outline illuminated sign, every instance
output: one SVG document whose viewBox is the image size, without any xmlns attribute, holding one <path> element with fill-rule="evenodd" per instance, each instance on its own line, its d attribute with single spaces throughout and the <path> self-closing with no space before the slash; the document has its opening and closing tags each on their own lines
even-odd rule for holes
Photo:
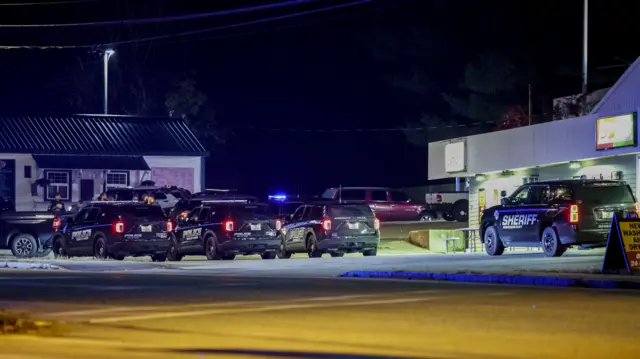
<svg viewBox="0 0 640 359">
<path fill-rule="evenodd" d="M 596 123 L 596 150 L 604 150 L 625 147 L 633 147 L 637 146 L 636 113 L 634 113 L 598 119 Z"/>
<path fill-rule="evenodd" d="M 466 146 L 466 141 L 459 141 L 457 142 L 448 143 L 445 147 L 445 171 L 449 173 L 462 172 L 466 170 L 466 158 L 465 154 Z"/>
</svg>

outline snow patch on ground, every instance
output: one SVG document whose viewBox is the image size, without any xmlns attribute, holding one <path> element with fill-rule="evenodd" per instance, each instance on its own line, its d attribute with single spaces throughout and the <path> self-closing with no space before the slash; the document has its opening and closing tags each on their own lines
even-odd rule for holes
<svg viewBox="0 0 640 359">
<path fill-rule="evenodd" d="M 53 264 L 48 263 L 36 262 L 29 262 L 8 261 L 4 262 L 0 262 L 0 269 L 28 269 L 51 270 L 55 270 L 62 269 L 58 266 Z"/>
</svg>

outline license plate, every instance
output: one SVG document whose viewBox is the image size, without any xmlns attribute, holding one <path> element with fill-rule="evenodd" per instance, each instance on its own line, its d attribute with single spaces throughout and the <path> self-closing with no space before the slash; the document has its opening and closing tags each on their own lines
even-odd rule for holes
<svg viewBox="0 0 640 359">
<path fill-rule="evenodd" d="M 142 232 L 151 232 L 152 230 L 152 226 L 150 225 L 146 226 L 140 226 Z"/>
<path fill-rule="evenodd" d="M 359 229 L 359 223 L 348 223 L 348 228 L 351 229 Z"/>
<path fill-rule="evenodd" d="M 615 212 L 601 212 L 601 217 L 607 219 L 611 219 L 613 217 L 614 213 Z"/>
<path fill-rule="evenodd" d="M 261 224 L 251 224 L 250 227 L 251 231 L 260 231 L 261 229 Z"/>
</svg>

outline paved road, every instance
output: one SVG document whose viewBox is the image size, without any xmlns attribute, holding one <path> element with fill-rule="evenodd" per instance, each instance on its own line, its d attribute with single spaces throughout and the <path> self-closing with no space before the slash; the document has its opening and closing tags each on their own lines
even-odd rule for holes
<svg viewBox="0 0 640 359">
<path fill-rule="evenodd" d="M 636 357 L 640 346 L 636 335 L 640 318 L 637 311 L 640 295 L 627 292 L 611 292 L 575 289 L 570 290 L 432 283 L 342 279 L 306 279 L 215 276 L 160 276 L 127 274 L 38 272 L 25 273 L 0 271 L 0 305 L 13 310 L 26 310 L 41 318 L 62 319 L 68 323 L 65 336 L 46 338 L 2 337 L 0 359 L 73 358 L 307 358 L 311 359 L 362 358 L 631 358 Z"/>
</svg>

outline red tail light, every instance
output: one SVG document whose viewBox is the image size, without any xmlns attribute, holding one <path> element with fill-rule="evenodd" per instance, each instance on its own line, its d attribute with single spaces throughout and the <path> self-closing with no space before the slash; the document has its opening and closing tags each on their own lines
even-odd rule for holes
<svg viewBox="0 0 640 359">
<path fill-rule="evenodd" d="M 436 201 L 438 202 L 442 202 L 443 198 L 441 194 L 437 194 L 436 197 Z"/>
<path fill-rule="evenodd" d="M 61 219 L 56 217 L 57 218 L 54 218 L 52 226 L 54 231 L 58 229 L 61 225 Z"/>
<path fill-rule="evenodd" d="M 166 231 L 168 232 L 172 232 L 174 228 L 173 224 L 171 220 L 170 220 L 166 222 Z"/>
<path fill-rule="evenodd" d="M 232 219 L 228 219 L 223 222 L 223 227 L 225 231 L 229 232 L 233 232 L 234 230 L 234 223 Z"/>
<path fill-rule="evenodd" d="M 332 227 L 331 224 L 331 220 L 327 218 L 326 218 L 322 220 L 322 228 L 326 231 L 330 231 Z"/>
<path fill-rule="evenodd" d="M 124 232 L 124 224 L 122 221 L 118 221 L 113 224 L 113 229 L 114 233 L 119 234 L 125 233 Z"/>
<path fill-rule="evenodd" d="M 276 219 L 275 223 L 275 227 L 276 231 L 280 231 L 282 228 L 282 221 L 280 219 Z"/>
<path fill-rule="evenodd" d="M 578 205 L 574 205 L 576 204 L 570 206 L 569 221 L 569 223 L 573 224 L 577 224 L 579 220 L 579 214 Z"/>
<path fill-rule="evenodd" d="M 374 221 L 374 228 L 375 230 L 379 230 L 380 228 L 380 222 L 378 218 L 375 218 Z"/>
</svg>

